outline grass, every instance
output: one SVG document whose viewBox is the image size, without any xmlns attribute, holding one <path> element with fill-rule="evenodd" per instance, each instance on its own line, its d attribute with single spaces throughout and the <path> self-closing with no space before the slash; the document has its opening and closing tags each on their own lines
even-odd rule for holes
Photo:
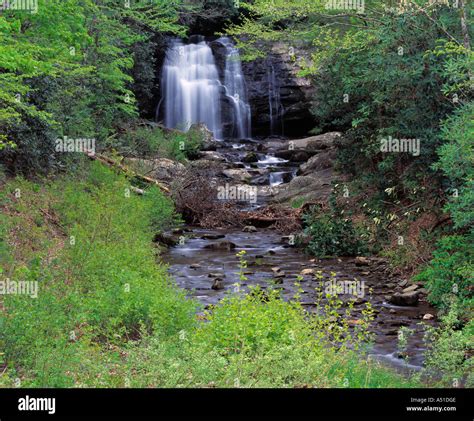
<svg viewBox="0 0 474 421">
<path fill-rule="evenodd" d="M 60 177 L 33 182 L 19 178 L 10 180 L 3 186 L 1 201 L 3 213 L 1 254 L 2 277 L 17 281 L 38 282 L 39 291 L 37 299 L 22 295 L 0 295 L 0 374 L 0 386 L 57 387 L 414 387 L 420 385 L 415 379 L 406 379 L 346 348 L 332 346 L 324 333 L 328 328 L 337 329 L 329 320 L 311 319 L 298 303 L 282 301 L 276 291 L 264 293 L 258 289 L 247 295 L 229 295 L 223 302 L 201 317 L 197 317 L 199 305 L 176 286 L 157 257 L 152 239 L 156 231 L 172 226 L 176 221 L 172 203 L 157 190 L 151 187 L 142 197 L 129 194 L 128 180 L 95 162 L 85 162 L 74 172 Z"/>
</svg>

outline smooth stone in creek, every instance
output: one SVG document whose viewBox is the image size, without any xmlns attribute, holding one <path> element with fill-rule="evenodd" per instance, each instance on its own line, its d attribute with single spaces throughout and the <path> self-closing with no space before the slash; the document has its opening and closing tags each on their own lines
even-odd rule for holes
<svg viewBox="0 0 474 421">
<path fill-rule="evenodd" d="M 227 250 L 229 251 L 235 249 L 236 245 L 233 243 L 229 241 L 220 241 L 220 242 L 208 244 L 203 248 L 214 250 Z"/>
<path fill-rule="evenodd" d="M 212 287 L 210 287 L 214 290 L 219 290 L 224 289 L 224 284 L 223 280 L 219 278 L 215 278 L 213 281 Z"/>
<path fill-rule="evenodd" d="M 393 294 L 390 298 L 390 302 L 393 304 L 400 306 L 415 306 L 418 302 L 419 297 L 419 293 L 416 291 L 410 291 L 412 292 L 404 293 L 397 293 Z"/>
</svg>

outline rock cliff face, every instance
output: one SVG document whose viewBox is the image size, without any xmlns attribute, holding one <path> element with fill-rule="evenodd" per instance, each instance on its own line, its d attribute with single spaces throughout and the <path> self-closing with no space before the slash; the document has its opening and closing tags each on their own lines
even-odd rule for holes
<svg viewBox="0 0 474 421">
<path fill-rule="evenodd" d="M 297 74 L 300 69 L 294 54 L 290 55 L 290 48 L 282 44 L 274 44 L 267 58 L 244 63 L 242 65 L 247 84 L 249 99 L 252 111 L 252 132 L 254 136 L 283 135 L 290 137 L 304 136 L 315 126 L 314 120 L 310 112 L 312 91 L 309 80 L 299 77 Z"/>
<path fill-rule="evenodd" d="M 285 136 L 292 138 L 306 136 L 311 129 L 316 125 L 310 112 L 312 92 L 309 80 L 302 78 L 297 75 L 300 68 L 290 48 L 280 43 L 273 45 L 267 57 L 249 62 L 242 62 L 242 71 L 245 78 L 252 117 L 252 137 Z M 213 38 L 206 38 L 212 50 L 221 81 L 224 77 L 226 54 L 225 47 Z M 233 131 L 232 105 L 226 97 L 223 89 L 221 97 L 222 122 L 224 136 L 228 136 Z M 160 83 L 161 71 L 164 55 L 163 49 L 158 53 L 157 62 L 159 69 L 156 80 Z M 157 120 L 162 118 L 162 107 L 158 107 Z M 161 102 L 160 93 L 155 97 L 157 105 Z M 194 38 L 190 36 L 189 42 L 197 42 Z"/>
</svg>

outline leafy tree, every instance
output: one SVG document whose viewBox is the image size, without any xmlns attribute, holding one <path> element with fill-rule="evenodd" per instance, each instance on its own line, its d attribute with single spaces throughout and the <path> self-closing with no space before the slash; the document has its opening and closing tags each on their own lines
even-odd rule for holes
<svg viewBox="0 0 474 421">
<path fill-rule="evenodd" d="M 21 171 L 28 173 L 46 171 L 59 163 L 62 158 L 54 154 L 54 139 L 65 135 L 72 138 L 95 138 L 99 144 L 112 134 L 116 127 L 137 117 L 138 113 L 134 91 L 133 68 L 139 45 L 149 42 L 152 37 L 158 33 L 184 34 L 184 28 L 178 24 L 180 2 L 163 0 L 143 1 L 124 2 L 117 0 L 39 0 L 37 14 L 26 11 L 7 10 L 0 18 L 0 30 L 3 38 L 0 47 L 0 120 L 2 159 L 10 171 Z M 152 75 L 148 74 L 145 84 L 149 86 Z"/>
</svg>

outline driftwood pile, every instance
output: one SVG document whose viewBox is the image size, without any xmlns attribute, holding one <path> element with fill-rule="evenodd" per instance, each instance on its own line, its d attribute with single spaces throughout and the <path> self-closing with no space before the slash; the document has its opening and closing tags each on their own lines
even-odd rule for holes
<svg viewBox="0 0 474 421">
<path fill-rule="evenodd" d="M 250 225 L 261 228 L 272 227 L 283 233 L 297 232 L 302 227 L 301 220 L 304 209 L 295 209 L 279 205 L 270 205 L 254 210 L 243 210 L 236 201 L 221 201 L 217 199 L 216 188 L 210 181 L 214 176 L 212 168 L 201 169 L 191 168 L 173 182 L 170 187 L 165 186 L 162 181 L 138 173 L 122 164 L 120 160 L 115 160 L 102 154 L 88 154 L 89 158 L 98 161 L 123 173 L 127 178 L 158 186 L 162 191 L 173 199 L 177 210 L 186 222 L 208 228 L 226 227 L 227 226 L 242 227 Z M 144 190 L 132 186 L 132 191 L 138 194 L 143 194 Z"/>
</svg>

